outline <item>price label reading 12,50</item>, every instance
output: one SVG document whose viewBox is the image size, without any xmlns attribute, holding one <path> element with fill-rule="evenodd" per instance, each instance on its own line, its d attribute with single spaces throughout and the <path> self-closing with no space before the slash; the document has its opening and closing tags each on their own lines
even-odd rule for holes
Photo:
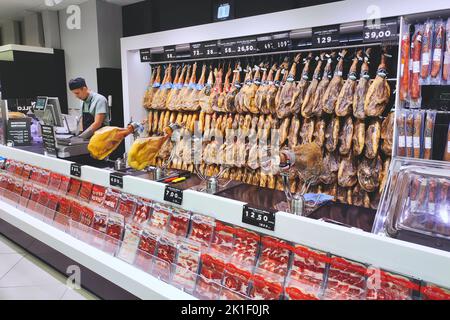
<svg viewBox="0 0 450 320">
<path fill-rule="evenodd" d="M 244 204 L 242 218 L 242 222 L 251 225 L 273 231 L 275 230 L 275 212 L 254 208 Z"/>
</svg>

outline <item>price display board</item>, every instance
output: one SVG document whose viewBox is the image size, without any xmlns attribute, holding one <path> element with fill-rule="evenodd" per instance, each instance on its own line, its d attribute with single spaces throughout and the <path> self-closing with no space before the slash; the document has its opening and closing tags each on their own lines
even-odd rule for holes
<svg viewBox="0 0 450 320">
<path fill-rule="evenodd" d="M 340 42 L 339 43 L 340 33 L 340 25 L 332 25 L 334 26 L 318 27 L 312 28 L 312 45 L 314 48 L 329 47 L 338 46 Z"/>
<path fill-rule="evenodd" d="M 397 41 L 399 36 L 399 22 L 397 18 L 393 19 L 388 19 L 382 20 L 378 23 L 371 21 L 366 21 L 364 25 L 363 36 L 363 42 L 366 43 L 380 42 Z"/>
</svg>

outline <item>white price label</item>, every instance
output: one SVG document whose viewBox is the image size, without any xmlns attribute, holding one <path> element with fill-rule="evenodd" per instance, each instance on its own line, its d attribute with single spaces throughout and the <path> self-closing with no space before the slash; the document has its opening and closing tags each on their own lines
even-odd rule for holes
<svg viewBox="0 0 450 320">
<path fill-rule="evenodd" d="M 420 61 L 414 61 L 412 65 L 412 72 L 415 73 L 420 73 Z"/>
<path fill-rule="evenodd" d="M 419 149 L 420 147 L 420 137 L 414 137 L 413 142 L 413 146 L 415 149 Z"/>
<path fill-rule="evenodd" d="M 424 52 L 423 54 L 422 52 L 422 65 L 429 65 L 430 63 L 430 54 L 428 52 Z"/>
<path fill-rule="evenodd" d="M 450 141 L 448 141 L 447 148 L 447 153 L 449 153 L 450 155 Z"/>
<path fill-rule="evenodd" d="M 425 137 L 425 149 L 431 149 L 432 147 L 432 142 L 431 137 Z"/>
<path fill-rule="evenodd" d="M 405 136 L 399 136 L 399 141 L 398 139 L 399 146 L 400 148 L 404 148 L 405 146 Z"/>
<path fill-rule="evenodd" d="M 440 62 L 442 57 L 442 49 L 435 49 L 434 52 L 433 57 L 433 61 L 436 62 Z"/>
<path fill-rule="evenodd" d="M 444 64 L 450 64 L 450 52 L 446 52 L 444 56 Z"/>
<path fill-rule="evenodd" d="M 412 147 L 413 143 L 413 138 L 411 136 L 407 136 L 406 139 L 406 145 L 408 148 Z"/>
<path fill-rule="evenodd" d="M 413 59 L 410 59 L 409 64 L 409 71 L 412 71 L 413 69 Z"/>
</svg>

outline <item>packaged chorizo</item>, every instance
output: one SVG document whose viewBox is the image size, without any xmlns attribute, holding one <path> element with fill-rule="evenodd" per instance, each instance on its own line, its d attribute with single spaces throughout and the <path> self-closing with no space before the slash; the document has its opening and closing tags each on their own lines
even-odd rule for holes
<svg viewBox="0 0 450 320">
<path fill-rule="evenodd" d="M 433 53 L 431 65 L 430 80 L 430 84 L 437 85 L 441 84 L 442 73 L 443 67 L 444 48 L 445 42 L 446 25 L 442 19 L 436 21 L 435 26 L 435 34 L 433 42 Z"/>
<path fill-rule="evenodd" d="M 450 161 L 450 125 L 449 125 L 447 138 L 446 147 L 444 153 L 443 161 Z"/>
<path fill-rule="evenodd" d="M 449 78 L 450 70 L 450 18 L 448 18 L 447 21 L 446 25 L 445 46 L 444 60 L 443 65 L 442 84 L 450 84 L 450 76 Z"/>
<path fill-rule="evenodd" d="M 407 155 L 406 142 L 405 122 L 406 120 L 406 110 L 401 110 L 398 115 L 397 120 L 396 118 L 397 128 L 397 132 L 398 142 L 397 147 L 398 147 L 397 151 L 397 155 L 399 156 L 403 156 L 403 157 Z"/>
<path fill-rule="evenodd" d="M 411 53 L 410 68 L 411 72 L 410 77 L 410 90 L 409 94 L 411 107 L 416 108 L 420 107 L 421 101 L 421 86 L 420 82 L 421 68 L 421 53 L 422 49 L 423 29 L 423 25 L 415 25 L 415 31 L 412 39 L 411 46 Z"/>
<path fill-rule="evenodd" d="M 421 85 L 426 85 L 430 84 L 430 77 L 432 61 L 432 52 L 434 29 L 434 23 L 431 19 L 424 23 L 423 30 L 422 47 L 421 56 L 420 82 Z"/>
<path fill-rule="evenodd" d="M 422 137 L 423 126 L 424 120 L 424 111 L 422 110 L 416 110 L 412 113 L 414 113 L 413 135 L 413 157 L 416 158 L 421 158 L 422 141 L 421 137 Z"/>
<path fill-rule="evenodd" d="M 412 157 L 414 156 L 413 151 L 413 145 L 414 125 L 414 114 L 411 110 L 407 110 L 405 122 L 406 145 L 406 156 L 408 157 Z"/>
<path fill-rule="evenodd" d="M 401 42 L 401 57 L 400 80 L 400 95 L 399 93 L 400 101 L 406 102 L 409 94 L 410 70 L 409 72 L 410 66 L 410 34 L 409 29 L 410 31 L 410 25 L 405 25 L 404 28 L 405 31 L 403 32 Z"/>
<path fill-rule="evenodd" d="M 436 111 L 435 111 L 430 110 L 426 112 L 426 116 L 424 132 L 424 149 L 423 158 L 426 159 L 432 159 L 432 155 L 433 135 L 436 117 Z"/>
</svg>

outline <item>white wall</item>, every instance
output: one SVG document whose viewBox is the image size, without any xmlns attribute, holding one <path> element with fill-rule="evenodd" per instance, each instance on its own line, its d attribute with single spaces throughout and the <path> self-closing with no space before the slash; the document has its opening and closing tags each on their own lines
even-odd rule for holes
<svg viewBox="0 0 450 320">
<path fill-rule="evenodd" d="M 1 24 L 1 36 L 3 44 L 3 45 L 12 44 L 20 44 L 21 39 L 20 38 L 20 22 L 16 21 L 9 20 L 7 21 L 3 21 Z"/>
<path fill-rule="evenodd" d="M 61 48 L 65 51 L 66 73 L 67 81 L 76 77 L 81 77 L 85 78 L 88 85 L 92 90 L 97 91 L 97 81 L 96 70 L 100 65 L 98 33 L 97 16 L 97 9 L 96 0 L 90 0 L 80 5 L 81 11 L 81 29 L 68 30 L 66 23 L 68 16 L 65 9 L 59 12 L 59 17 L 61 40 Z M 77 99 L 68 91 L 69 114 L 78 114 L 82 103 Z"/>
<path fill-rule="evenodd" d="M 100 67 L 119 68 L 121 67 L 120 40 L 122 36 L 122 7 L 102 1 L 97 1 L 97 19 L 99 42 Z"/>
<path fill-rule="evenodd" d="M 60 49 L 61 47 L 60 29 L 59 22 L 58 11 L 47 11 L 42 11 L 42 18 L 44 34 L 44 46 L 49 48 Z"/>
<path fill-rule="evenodd" d="M 30 13 L 24 17 L 23 24 L 23 45 L 42 47 L 44 44 L 44 36 L 43 32 L 42 19 L 40 13 Z"/>
</svg>

